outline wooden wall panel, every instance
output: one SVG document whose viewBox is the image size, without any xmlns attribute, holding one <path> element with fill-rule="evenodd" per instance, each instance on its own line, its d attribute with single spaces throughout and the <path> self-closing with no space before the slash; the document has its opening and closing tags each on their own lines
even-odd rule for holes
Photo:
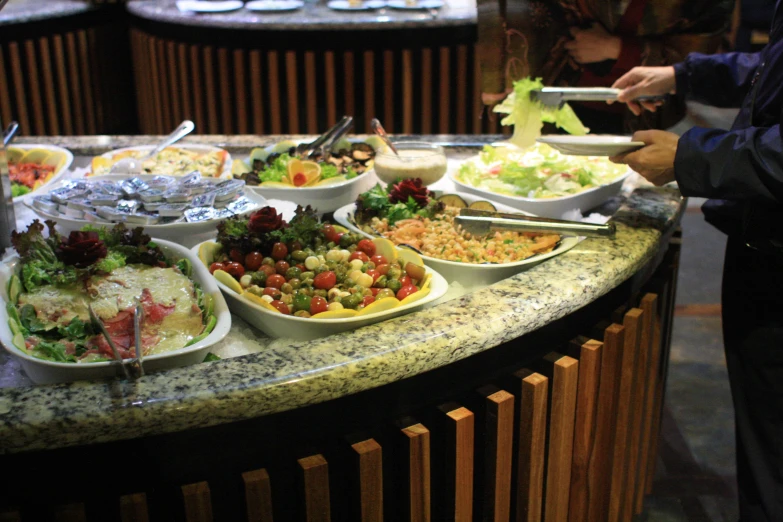
<svg viewBox="0 0 783 522">
<path fill-rule="evenodd" d="M 514 411 L 514 395 L 491 386 L 480 388 L 479 393 L 485 397 L 486 414 L 484 458 L 485 465 L 484 476 L 484 521 L 500 522 L 510 520 L 511 498 L 511 485 L 513 454 Z"/>
<path fill-rule="evenodd" d="M 475 418 L 474 414 L 466 408 L 462 407 L 451 408 L 447 407 L 440 407 L 446 419 L 446 445 L 445 449 L 446 481 L 445 486 L 447 503 L 445 507 L 448 518 L 456 522 L 471 522 L 473 513 Z"/>
<path fill-rule="evenodd" d="M 303 490 L 305 522 L 329 522 L 331 518 L 330 493 L 328 466 L 326 459 L 320 454 L 299 459 L 300 475 Z"/>
<path fill-rule="evenodd" d="M 148 522 L 149 518 L 146 495 L 145 493 L 135 493 L 137 494 L 123 495 L 120 499 L 120 517 L 123 522 Z"/>
<path fill-rule="evenodd" d="M 247 522 L 273 522 L 271 482 L 266 468 L 243 473 L 242 477 L 244 484 Z"/>
<path fill-rule="evenodd" d="M 519 409 L 518 420 L 519 430 L 517 450 L 517 471 L 516 522 L 539 522 L 542 517 L 547 415 L 548 411 L 548 377 L 526 370 L 520 370 L 514 374 L 519 384 Z"/>
<path fill-rule="evenodd" d="M 408 482 L 408 521 L 413 522 L 429 522 L 431 518 L 431 465 L 430 432 L 423 424 L 415 424 L 400 430 L 406 439 Z"/>
<path fill-rule="evenodd" d="M 212 522 L 213 518 L 211 500 L 210 488 L 206 482 L 196 483 L 182 486 L 182 490 L 184 505 L 185 518 L 187 522 Z"/>
<path fill-rule="evenodd" d="M 383 522 L 383 483 L 382 448 L 373 438 L 353 444 L 352 448 L 356 455 L 356 471 L 359 476 L 359 516 L 361 522 Z"/>
</svg>

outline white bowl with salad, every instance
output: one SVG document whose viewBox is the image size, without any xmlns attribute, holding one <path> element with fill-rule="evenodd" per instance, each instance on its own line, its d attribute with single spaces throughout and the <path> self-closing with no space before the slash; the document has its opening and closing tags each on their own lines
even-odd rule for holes
<svg viewBox="0 0 783 522">
<path fill-rule="evenodd" d="M 50 233 L 45 239 L 42 224 L 36 220 L 26 232 L 14 237 L 17 254 L 0 265 L 0 283 L 5 290 L 4 305 L 0 310 L 0 341 L 9 354 L 17 359 L 33 382 L 40 384 L 109 378 L 122 374 L 106 339 L 90 318 L 88 304 L 106 328 L 126 365 L 135 361 L 133 319 L 136 299 L 140 300 L 144 313 L 141 324 L 144 371 L 149 372 L 203 362 L 212 345 L 223 339 L 230 329 L 231 317 L 224 299 L 213 278 L 192 253 L 180 245 L 146 236 L 141 229 L 128 229 L 121 226 L 111 229 L 92 229 L 64 237 Z"/>
<path fill-rule="evenodd" d="M 539 143 L 525 149 L 520 149 L 508 144 L 486 146 L 480 154 L 465 161 L 455 170 L 450 173 L 451 179 L 461 190 L 494 199 L 516 209 L 526 211 L 542 217 L 561 218 L 566 212 L 576 209 L 583 213 L 598 206 L 619 193 L 625 180 L 633 172 L 625 166 L 612 163 L 604 157 L 571 156 L 562 154 L 546 144 Z"/>
<path fill-rule="evenodd" d="M 68 150 L 59 146 L 36 144 L 18 144 L 7 147 L 6 156 L 9 166 L 12 196 L 15 203 L 23 201 L 27 195 L 32 194 L 44 187 L 53 185 L 67 172 L 74 159 L 73 154 Z"/>
<path fill-rule="evenodd" d="M 263 148 L 254 148 L 247 160 L 235 160 L 232 167 L 233 176 L 246 182 L 247 189 L 270 199 L 293 201 L 304 206 L 310 205 L 321 214 L 330 213 L 355 200 L 358 195 L 372 187 L 376 182 L 373 167 L 377 142 L 371 137 L 367 141 L 341 140 L 333 148 L 329 158 L 316 158 L 312 160 L 299 160 L 291 155 L 291 151 L 298 143 L 288 140 Z"/>
</svg>

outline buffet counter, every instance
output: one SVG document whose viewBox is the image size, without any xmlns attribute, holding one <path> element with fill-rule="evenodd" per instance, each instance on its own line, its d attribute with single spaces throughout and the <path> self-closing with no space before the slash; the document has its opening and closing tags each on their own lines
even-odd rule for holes
<svg viewBox="0 0 783 522">
<path fill-rule="evenodd" d="M 599 211 L 611 214 L 618 231 L 614 239 L 587 239 L 565 253 L 491 286 L 448 294 L 435 307 L 347 333 L 306 342 L 270 339 L 234 315 L 231 332 L 216 350 L 224 359 L 144 376 L 136 381 L 89 382 L 37 387 L 25 385 L 17 364 L 3 352 L 0 356 L 0 452 L 7 469 L 23 467 L 25 462 L 71 462 L 83 451 L 92 452 L 94 462 L 85 467 L 96 470 L 102 455 L 111 461 L 109 448 L 142 458 L 154 463 L 164 480 L 181 483 L 210 476 L 217 459 L 234 471 L 252 463 L 267 462 L 271 448 L 289 438 L 305 445 L 293 452 L 300 456 L 304 446 L 320 451 L 321 446 L 312 439 L 359 432 L 373 434 L 373 426 L 389 426 L 390 419 L 410 415 L 426 420 L 433 405 L 454 401 L 471 404 L 469 391 L 484 383 L 500 383 L 516 367 L 532 364 L 554 350 L 562 351 L 576 335 L 598 336 L 593 326 L 604 320 L 622 323 L 624 310 L 636 307 L 640 297 L 657 288 L 660 317 L 655 325 L 662 345 L 661 368 L 665 368 L 666 323 L 671 314 L 677 266 L 669 248 L 684 207 L 684 198 L 673 188 L 639 187 L 605 204 Z M 77 157 L 77 168 L 84 157 L 131 144 L 151 141 L 149 137 L 97 137 L 39 139 L 35 141 L 68 146 Z M 281 138 L 245 136 L 198 136 L 185 141 L 222 145 L 234 155 Z M 475 144 L 493 137 L 441 136 L 427 138 L 456 145 L 447 149 L 448 158 L 462 158 L 476 153 Z M 145 489 L 142 483 L 126 477 L 119 494 Z M 206 446 L 230 432 L 235 448 Z M 168 458 L 187 469 L 181 472 L 163 472 Z M 559 378 L 555 372 L 552 408 L 556 408 Z M 622 364 L 618 363 L 610 382 L 620 382 Z M 649 361 L 661 389 L 663 372 Z M 167 451 L 189 452 L 173 458 Z M 653 333 L 643 333 L 650 346 Z M 239 464 L 234 459 L 236 452 L 243 453 Z M 142 471 L 131 473 L 140 481 Z"/>
</svg>

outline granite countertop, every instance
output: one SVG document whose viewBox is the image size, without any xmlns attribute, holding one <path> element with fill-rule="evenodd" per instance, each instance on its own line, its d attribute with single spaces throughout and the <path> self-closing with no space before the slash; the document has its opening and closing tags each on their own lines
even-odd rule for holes
<svg viewBox="0 0 783 522">
<path fill-rule="evenodd" d="M 410 29 L 436 27 L 471 26 L 476 24 L 477 16 L 475 0 L 444 0 L 446 5 L 440 9 L 419 11 L 387 8 L 370 11 L 359 11 L 349 12 L 330 9 L 326 4 L 326 0 L 315 2 L 307 1 L 302 9 L 290 12 L 276 13 L 256 12 L 243 8 L 235 11 L 223 13 L 202 13 L 182 12 L 177 8 L 175 0 L 131 0 L 127 5 L 128 11 L 141 18 L 158 22 L 181 25 L 229 29 L 266 30 L 360 30 L 387 29 Z"/>
<path fill-rule="evenodd" d="M 90 2 L 81 0 L 10 0 L 0 11 L 0 26 L 14 24 L 19 24 L 54 18 L 63 17 L 82 13 L 94 9 Z"/>
<path fill-rule="evenodd" d="M 404 379 L 454 362 L 531 332 L 588 304 L 625 281 L 661 252 L 662 236 L 672 230 L 683 211 L 683 199 L 675 188 L 639 188 L 620 199 L 620 207 L 613 218 L 618 230 L 615 239 L 587 239 L 569 251 L 516 276 L 421 311 L 347 333 L 308 342 L 269 339 L 235 316 L 230 336 L 244 336 L 256 345 L 254 353 L 148 375 L 134 382 L 81 382 L 68 385 L 0 387 L 0 452 L 14 452 L 97 443 L 204 427 L 267 415 L 325 401 Z M 149 142 L 149 138 L 110 137 L 44 138 L 35 141 L 74 146 L 77 154 L 96 153 L 109 148 Z M 270 137 L 241 136 L 230 138 L 235 152 L 274 140 Z M 438 140 L 464 144 L 492 140 L 485 137 L 438 136 Z M 190 141 L 226 143 L 227 136 L 194 137 Z M 0 358 L 0 377 L 15 362 L 4 354 Z M 453 147 L 448 154 L 462 157 L 475 152 Z"/>
</svg>

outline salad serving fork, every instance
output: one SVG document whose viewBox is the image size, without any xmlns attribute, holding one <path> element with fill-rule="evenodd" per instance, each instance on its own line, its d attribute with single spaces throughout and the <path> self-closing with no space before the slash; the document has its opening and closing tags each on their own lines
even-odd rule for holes
<svg viewBox="0 0 783 522">
<path fill-rule="evenodd" d="M 143 320 L 143 307 L 137 298 L 136 301 L 133 321 L 136 356 L 136 360 L 131 362 L 131 367 L 135 369 L 132 375 L 122 358 L 117 347 L 106 329 L 104 324 L 94 311 L 92 304 L 88 304 L 89 315 L 92 323 L 97 326 L 109 345 L 116 361 L 122 369 L 125 378 L 129 380 L 133 378 L 144 376 L 143 361 L 143 350 L 141 340 L 141 324 Z"/>
<path fill-rule="evenodd" d="M 463 208 L 455 219 L 455 224 L 460 226 L 463 231 L 478 236 L 485 236 L 496 230 L 523 232 L 549 233 L 572 236 L 599 237 L 614 237 L 616 230 L 615 223 L 599 224 L 561 220 L 508 213 L 496 212 L 475 209 Z"/>
</svg>

